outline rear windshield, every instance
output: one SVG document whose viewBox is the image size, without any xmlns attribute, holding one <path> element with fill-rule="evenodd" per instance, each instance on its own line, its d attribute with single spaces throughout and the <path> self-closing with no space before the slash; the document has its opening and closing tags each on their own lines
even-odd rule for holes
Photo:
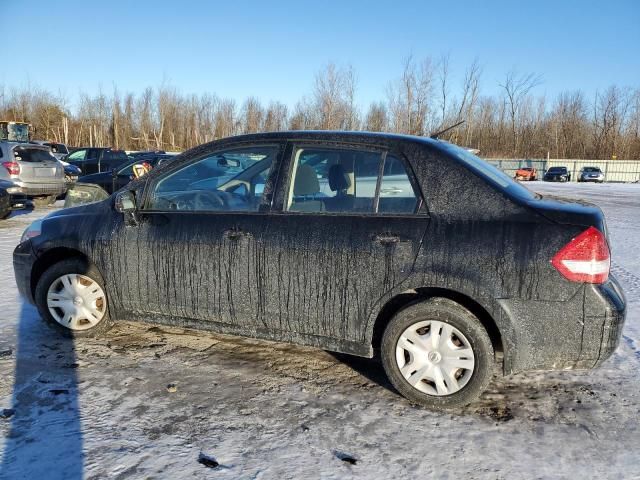
<svg viewBox="0 0 640 480">
<path fill-rule="evenodd" d="M 600 169 L 596 167 L 585 167 L 584 170 L 584 172 L 600 172 Z"/>
<path fill-rule="evenodd" d="M 19 147 L 14 149 L 14 156 L 16 161 L 31 162 L 56 161 L 55 157 L 48 151 L 41 149 L 27 148 L 23 148 Z"/>
<path fill-rule="evenodd" d="M 459 159 L 470 169 L 512 195 L 527 200 L 537 198 L 535 194 L 519 183 L 515 181 L 501 170 L 481 159 L 467 150 L 454 145 L 442 142 L 442 146 Z"/>
<path fill-rule="evenodd" d="M 105 151 L 103 157 L 104 160 L 120 160 L 125 161 L 129 160 L 129 157 L 127 156 L 125 151 L 121 150 L 108 150 L 110 151 Z"/>
</svg>

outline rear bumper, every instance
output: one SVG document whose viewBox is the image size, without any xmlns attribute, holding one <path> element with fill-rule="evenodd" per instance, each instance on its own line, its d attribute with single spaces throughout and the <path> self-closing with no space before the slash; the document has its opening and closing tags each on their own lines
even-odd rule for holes
<svg viewBox="0 0 640 480">
<path fill-rule="evenodd" d="M 20 295 L 30 303 L 34 303 L 33 293 L 31 286 L 31 273 L 36 257 L 31 245 L 31 241 L 26 241 L 19 244 L 15 249 L 13 255 L 13 262 L 15 279 Z"/>
<path fill-rule="evenodd" d="M 550 370 L 587 369 L 599 366 L 612 355 L 619 343 L 626 314 L 626 302 L 620 286 L 613 276 L 603 285 L 584 284 L 572 298 L 564 302 L 559 302 L 513 299 L 503 299 L 499 301 L 515 329 L 516 342 L 510 346 L 511 354 L 505 356 L 504 370 L 506 374 L 532 370 Z"/>
<path fill-rule="evenodd" d="M 56 195 L 61 195 L 66 191 L 67 187 L 63 179 L 60 183 L 40 183 L 14 182 L 19 189 L 19 193 L 20 193 L 29 197 L 41 196 Z"/>
</svg>

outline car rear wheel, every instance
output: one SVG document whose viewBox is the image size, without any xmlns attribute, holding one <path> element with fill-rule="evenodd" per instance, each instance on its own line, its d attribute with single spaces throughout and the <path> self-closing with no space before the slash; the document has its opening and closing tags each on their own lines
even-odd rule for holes
<svg viewBox="0 0 640 480">
<path fill-rule="evenodd" d="M 35 298 L 40 315 L 52 326 L 66 335 L 71 337 L 94 336 L 107 331 L 112 325 L 108 309 L 108 300 L 101 275 L 94 266 L 88 265 L 80 259 L 68 259 L 55 264 L 45 271 L 40 278 L 36 287 Z"/>
<path fill-rule="evenodd" d="M 486 388 L 492 376 L 494 353 L 490 338 L 478 319 L 462 306 L 450 300 L 442 298 L 434 298 L 410 306 L 400 311 L 387 326 L 383 335 L 381 350 L 382 362 L 390 381 L 401 394 L 413 402 L 435 409 L 443 409 L 461 407 L 477 399 Z"/>
</svg>

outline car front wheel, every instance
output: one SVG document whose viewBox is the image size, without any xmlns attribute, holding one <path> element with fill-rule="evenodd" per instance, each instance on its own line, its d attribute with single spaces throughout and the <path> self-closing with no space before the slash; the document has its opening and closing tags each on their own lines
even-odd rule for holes
<svg viewBox="0 0 640 480">
<path fill-rule="evenodd" d="M 492 376 L 494 353 L 490 338 L 478 319 L 465 308 L 449 299 L 433 298 L 426 301 L 414 304 L 400 311 L 388 324 L 383 335 L 381 353 L 384 368 L 392 384 L 404 396 L 412 401 L 434 409 L 443 409 L 461 407 L 477 399 L 486 388 Z"/>
<path fill-rule="evenodd" d="M 74 337 L 85 336 L 95 336 L 108 330 L 112 324 L 109 316 L 108 305 L 108 300 L 101 275 L 95 266 L 87 264 L 80 259 L 75 258 L 62 261 L 53 265 L 42 274 L 36 286 L 35 299 L 40 315 L 51 325 L 66 335 Z"/>
</svg>

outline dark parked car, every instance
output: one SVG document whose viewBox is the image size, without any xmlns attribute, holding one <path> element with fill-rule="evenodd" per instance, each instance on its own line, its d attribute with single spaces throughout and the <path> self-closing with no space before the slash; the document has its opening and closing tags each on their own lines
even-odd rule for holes
<svg viewBox="0 0 640 480">
<path fill-rule="evenodd" d="M 544 181 L 548 181 L 555 182 L 553 181 L 562 182 L 569 182 L 571 179 L 571 174 L 566 167 L 562 166 L 557 167 L 550 167 L 546 172 L 543 178 Z"/>
<path fill-rule="evenodd" d="M 12 204 L 10 190 L 14 185 L 10 182 L 4 180 L 0 180 L 0 219 L 5 219 L 11 214 L 12 208 Z"/>
<path fill-rule="evenodd" d="M 604 173 L 597 167 L 585 167 L 581 169 L 579 178 L 578 179 L 579 182 L 592 182 L 603 183 L 605 179 Z"/>
<path fill-rule="evenodd" d="M 44 321 L 68 335 L 97 335 L 106 331 L 116 319 L 137 319 L 308 345 L 371 358 L 377 352 L 394 387 L 407 398 L 438 409 L 463 405 L 477 398 L 491 380 L 497 350 L 505 374 L 537 369 L 593 368 L 608 358 L 617 346 L 625 316 L 625 300 L 617 282 L 610 273 L 610 256 L 603 213 L 597 206 L 535 194 L 464 149 L 430 138 L 350 132 L 284 132 L 231 137 L 194 148 L 137 180 L 104 201 L 58 211 L 29 226 L 14 253 L 15 274 L 20 293 L 36 305 Z M 358 184 L 378 171 L 377 188 L 359 191 Z M 402 196 L 380 195 L 387 186 L 387 170 Z M 330 193 L 319 197 L 322 172 L 326 172 Z M 230 177 L 228 168 L 243 167 Z"/>
<path fill-rule="evenodd" d="M 82 148 L 73 150 L 64 160 L 68 163 L 81 169 L 85 175 L 110 171 L 131 160 L 123 150 L 116 150 L 109 148 L 95 148 Z"/>
<path fill-rule="evenodd" d="M 125 186 L 135 178 L 133 171 L 134 165 L 147 163 L 150 167 L 154 167 L 166 161 L 173 159 L 175 157 L 170 155 L 152 154 L 153 155 L 139 156 L 135 160 L 125 164 L 114 170 L 82 176 L 77 181 L 84 184 L 93 184 L 99 186 L 110 194 Z"/>
</svg>

